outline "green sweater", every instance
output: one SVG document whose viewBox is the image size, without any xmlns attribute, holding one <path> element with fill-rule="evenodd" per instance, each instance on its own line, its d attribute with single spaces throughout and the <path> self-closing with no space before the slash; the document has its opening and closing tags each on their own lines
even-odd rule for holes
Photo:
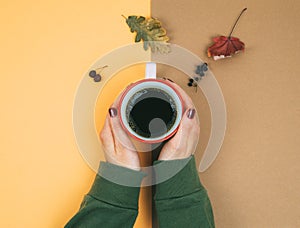
<svg viewBox="0 0 300 228">
<path fill-rule="evenodd" d="M 154 200 L 157 217 L 157 221 L 160 228 L 177 228 L 187 227 L 191 228 L 195 227 L 208 228 L 215 227 L 213 213 L 210 201 L 206 190 L 200 182 L 195 162 L 194 156 L 191 156 L 185 167 L 169 179 L 159 184 L 155 185 L 155 191 Z M 117 184 L 109 181 L 98 175 L 96 175 L 92 188 L 84 198 L 79 210 L 65 226 L 67 228 L 95 228 L 100 227 L 111 228 L 122 228 L 133 227 L 138 213 L 138 202 L 140 187 L 130 187 Z M 100 162 L 101 172 L 116 172 L 125 178 L 135 178 L 140 184 L 145 174 L 140 171 L 136 171 L 104 162 Z M 154 165 L 160 163 L 167 167 L 173 167 L 179 160 L 173 160 L 171 161 L 155 161 Z M 155 175 L 159 178 L 159 171 Z M 181 161 L 186 161 L 186 159 L 181 159 Z"/>
</svg>

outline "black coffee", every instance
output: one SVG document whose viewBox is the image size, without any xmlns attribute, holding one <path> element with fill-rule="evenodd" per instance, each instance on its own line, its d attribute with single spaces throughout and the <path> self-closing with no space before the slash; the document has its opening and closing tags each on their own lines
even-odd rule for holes
<svg viewBox="0 0 300 228">
<path fill-rule="evenodd" d="M 148 89 L 143 89 L 135 93 L 130 99 L 127 105 L 126 110 L 126 117 L 130 127 L 135 132 L 139 135 L 146 138 L 153 138 L 158 137 L 164 134 L 171 129 L 175 122 L 177 115 L 177 111 L 175 103 L 172 97 L 161 89 L 153 88 L 146 88 Z"/>
</svg>

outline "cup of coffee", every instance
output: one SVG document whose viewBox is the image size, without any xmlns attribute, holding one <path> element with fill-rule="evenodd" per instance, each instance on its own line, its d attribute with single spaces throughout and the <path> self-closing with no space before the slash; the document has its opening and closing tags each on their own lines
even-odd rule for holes
<svg viewBox="0 0 300 228">
<path fill-rule="evenodd" d="M 172 83 L 165 80 L 157 79 L 143 79 L 129 85 L 125 90 L 121 97 L 118 105 L 118 109 L 120 121 L 125 131 L 134 138 L 145 143 L 156 143 L 164 141 L 171 137 L 176 133 L 182 117 L 183 111 L 183 104 L 182 99 L 176 90 L 172 85 Z"/>
</svg>

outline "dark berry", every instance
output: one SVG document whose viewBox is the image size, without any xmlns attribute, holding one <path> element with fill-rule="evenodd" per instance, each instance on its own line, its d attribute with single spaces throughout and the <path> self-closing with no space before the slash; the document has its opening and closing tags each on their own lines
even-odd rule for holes
<svg viewBox="0 0 300 228">
<path fill-rule="evenodd" d="M 93 70 L 89 72 L 89 76 L 93 78 L 96 76 L 96 72 L 97 71 Z"/>
<path fill-rule="evenodd" d="M 207 71 L 208 69 L 208 68 L 207 64 L 204 64 L 202 68 L 204 70 L 202 71 Z"/>
<path fill-rule="evenodd" d="M 94 81 L 96 82 L 100 82 L 101 80 L 101 75 L 100 74 L 96 74 L 95 78 L 94 76 Z"/>
<path fill-rule="evenodd" d="M 197 77 L 194 77 L 195 82 L 196 81 L 200 81 L 198 80 L 202 78 Z"/>
<path fill-rule="evenodd" d="M 199 76 L 200 75 L 202 77 L 206 74 L 204 72 L 200 72 Z"/>
<path fill-rule="evenodd" d="M 187 84 L 189 87 L 193 86 L 193 84 L 194 83 L 190 82 Z"/>
<path fill-rule="evenodd" d="M 189 81 L 191 83 L 193 83 L 194 79 L 190 78 Z"/>
</svg>

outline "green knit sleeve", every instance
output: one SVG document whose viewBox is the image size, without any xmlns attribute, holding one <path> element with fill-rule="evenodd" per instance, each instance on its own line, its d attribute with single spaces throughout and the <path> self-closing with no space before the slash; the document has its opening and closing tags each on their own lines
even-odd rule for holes
<svg viewBox="0 0 300 228">
<path fill-rule="evenodd" d="M 134 180 L 137 186 L 139 186 L 145 174 L 140 171 L 136 171 L 105 162 L 101 162 L 99 172 L 101 175 L 96 175 L 94 182 L 88 194 L 84 197 L 79 210 L 64 227 L 69 228 L 94 228 L 98 227 L 115 228 L 123 227 L 125 228 L 133 227 L 138 213 L 138 202 L 140 187 L 133 187 L 117 184 L 101 176 L 108 176 L 112 173 L 119 176 L 123 179 Z"/>
<path fill-rule="evenodd" d="M 197 227 L 210 228 L 215 227 L 214 222 L 214 218 L 211 204 L 206 190 L 200 181 L 196 167 L 194 156 L 192 156 L 186 159 L 163 161 L 155 161 L 154 164 L 163 163 L 164 169 L 160 170 L 172 170 L 175 166 L 177 167 L 181 163 L 185 164 L 183 168 L 172 177 L 165 181 L 156 185 L 154 200 L 158 223 L 160 228 L 166 228 L 170 227 L 175 228 L 180 227 L 199 228 Z M 165 175 L 158 170 L 155 175 L 157 179 L 159 179 L 159 175 Z"/>
</svg>

